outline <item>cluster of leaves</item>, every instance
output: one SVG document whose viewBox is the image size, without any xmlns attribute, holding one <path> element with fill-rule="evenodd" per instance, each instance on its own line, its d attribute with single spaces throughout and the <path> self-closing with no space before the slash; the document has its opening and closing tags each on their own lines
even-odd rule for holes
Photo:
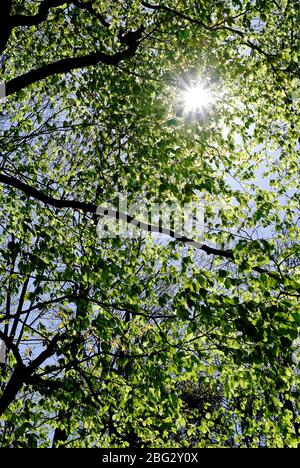
<svg viewBox="0 0 300 468">
<path fill-rule="evenodd" d="M 1 81 L 6 83 L 7 99 L 0 101 L 0 211 L 0 337 L 6 348 L 6 364 L 0 368 L 0 446 L 9 447 L 295 447 L 299 446 L 299 376 L 294 346 L 300 327 L 299 289 L 299 179 L 297 175 L 300 125 L 299 114 L 300 8 L 298 0 L 161 1 L 156 4 L 140 0 L 122 1 L 8 0 L 0 6 Z M 127 192 L 128 203 L 191 202 L 196 196 L 205 209 L 205 242 L 199 250 L 175 240 L 161 242 L 138 231 L 136 239 L 98 238 L 96 207 L 115 200 L 116 194 Z M 213 104 L 204 113 L 188 114 L 183 111 L 182 91 L 201 77 L 214 95 Z"/>
</svg>

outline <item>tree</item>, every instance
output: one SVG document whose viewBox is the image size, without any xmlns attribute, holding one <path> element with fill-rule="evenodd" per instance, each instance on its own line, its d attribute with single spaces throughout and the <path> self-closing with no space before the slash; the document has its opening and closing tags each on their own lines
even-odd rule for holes
<svg viewBox="0 0 300 468">
<path fill-rule="evenodd" d="M 297 175 L 299 143 L 299 80 L 300 8 L 298 0 L 161 1 L 156 4 L 140 0 L 105 2 L 98 0 L 7 0 L 1 2 L 1 79 L 7 97 L 1 100 L 1 158 L 0 175 L 1 227 L 0 231 L 1 285 L 0 335 L 4 364 L 0 369 L 0 430 L 2 447 L 297 447 L 299 443 L 299 375 L 293 347 L 299 332 L 299 179 Z M 117 193 L 126 193 L 130 204 L 142 202 L 147 206 L 163 202 L 200 203 L 205 209 L 205 239 L 193 247 L 188 237 L 176 238 L 173 232 L 162 243 L 136 226 L 136 238 L 97 236 L 97 207 L 116 200 Z M 210 107 L 190 113 L 183 109 L 182 92 L 202 79 L 213 97 Z"/>
</svg>

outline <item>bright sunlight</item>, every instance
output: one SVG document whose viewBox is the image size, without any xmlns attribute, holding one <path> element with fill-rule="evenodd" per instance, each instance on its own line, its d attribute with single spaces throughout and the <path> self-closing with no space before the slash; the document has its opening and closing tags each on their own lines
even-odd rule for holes
<svg viewBox="0 0 300 468">
<path fill-rule="evenodd" d="M 202 82 L 199 82 L 190 86 L 184 91 L 183 98 L 185 109 L 188 112 L 194 112 L 201 111 L 208 107 L 212 100 L 211 92 L 206 88 Z"/>
</svg>

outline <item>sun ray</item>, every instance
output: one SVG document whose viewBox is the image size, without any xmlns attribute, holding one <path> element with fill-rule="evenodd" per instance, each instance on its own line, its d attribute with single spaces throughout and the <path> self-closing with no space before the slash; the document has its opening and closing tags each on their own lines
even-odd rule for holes
<svg viewBox="0 0 300 468">
<path fill-rule="evenodd" d="M 201 111 L 209 106 L 212 100 L 212 97 L 209 89 L 205 88 L 204 84 L 200 82 L 195 84 L 188 87 L 184 92 L 183 97 L 184 107 L 187 112 L 194 112 Z"/>
</svg>

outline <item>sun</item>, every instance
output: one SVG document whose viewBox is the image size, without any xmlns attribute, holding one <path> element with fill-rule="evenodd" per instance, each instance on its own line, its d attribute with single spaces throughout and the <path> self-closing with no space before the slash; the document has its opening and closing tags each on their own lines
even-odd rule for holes
<svg viewBox="0 0 300 468">
<path fill-rule="evenodd" d="M 201 111 L 208 107 L 212 101 L 212 97 L 209 89 L 205 88 L 204 84 L 200 82 L 195 84 L 188 87 L 184 92 L 183 97 L 184 107 L 187 112 L 194 112 Z"/>
</svg>

